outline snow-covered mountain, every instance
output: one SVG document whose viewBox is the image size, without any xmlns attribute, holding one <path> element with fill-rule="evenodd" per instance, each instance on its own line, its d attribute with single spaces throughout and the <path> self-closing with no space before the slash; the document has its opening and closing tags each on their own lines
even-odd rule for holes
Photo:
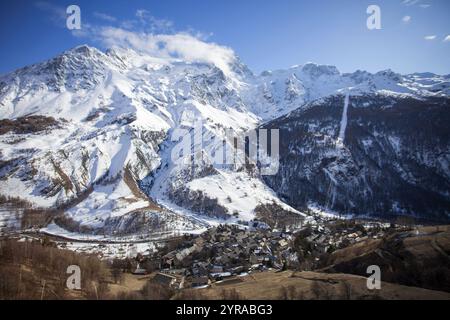
<svg viewBox="0 0 450 320">
<path fill-rule="evenodd" d="M 226 166 L 214 166 L 212 159 L 224 144 L 233 149 L 234 143 L 226 133 L 230 128 L 239 136 L 265 123 L 310 108 L 311 104 L 327 97 L 338 96 L 350 90 L 353 97 L 370 95 L 387 99 L 408 98 L 416 100 L 449 98 L 450 77 L 425 73 L 402 76 L 391 71 L 384 71 L 374 74 L 361 71 L 342 75 L 335 67 L 311 64 L 255 75 L 235 56 L 227 65 L 154 57 L 129 49 L 112 48 L 104 53 L 88 46 L 79 46 L 45 62 L 26 67 L 0 77 L 0 196 L 28 201 L 30 205 L 41 208 L 60 208 L 65 215 L 58 220 L 60 225 L 73 231 L 104 232 L 108 233 L 166 229 L 194 231 L 222 221 L 233 223 L 258 218 L 262 207 L 274 205 L 286 213 L 303 216 L 299 211 L 279 198 L 276 184 L 266 185 L 256 169 L 241 162 Z M 193 136 L 190 151 L 174 161 L 173 155 L 181 139 L 176 133 L 186 129 Z M 435 160 L 442 165 L 448 183 L 448 154 Z M 203 139 L 194 139 L 198 126 Z M 444 197 L 448 198 L 448 190 L 444 188 Z"/>
<path fill-rule="evenodd" d="M 352 94 L 382 93 L 389 95 L 395 95 L 404 94 L 417 97 L 432 96 L 448 96 L 450 92 L 450 75 L 442 76 L 429 73 L 407 75 L 403 76 L 390 70 L 381 71 L 374 74 L 364 71 L 342 74 L 334 66 L 318 65 L 311 62 L 301 66 L 295 66 L 287 70 L 269 71 L 263 72 L 259 77 L 255 77 L 248 99 L 255 102 L 250 104 L 253 112 L 257 114 L 262 120 L 274 119 L 317 99 L 339 93 L 348 88 L 352 88 Z"/>
<path fill-rule="evenodd" d="M 450 219 L 450 136 L 450 97 L 427 97 L 415 98 L 411 96 L 376 94 L 353 95 L 349 89 L 345 95 L 336 95 L 317 100 L 287 115 L 264 124 L 264 128 L 278 128 L 280 132 L 280 169 L 276 175 L 264 177 L 265 182 L 285 201 L 296 208 L 315 211 L 319 210 L 350 215 L 394 218 L 398 215 L 411 215 L 423 220 L 445 222 Z"/>
</svg>

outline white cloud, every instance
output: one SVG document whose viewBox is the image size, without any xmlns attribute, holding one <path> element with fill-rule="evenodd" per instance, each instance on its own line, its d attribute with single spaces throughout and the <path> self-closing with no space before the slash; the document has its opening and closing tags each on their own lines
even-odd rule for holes
<svg viewBox="0 0 450 320">
<path fill-rule="evenodd" d="M 115 22 L 117 19 L 114 17 L 105 13 L 99 12 L 94 12 L 93 15 L 97 18 L 110 22 Z"/>
<path fill-rule="evenodd" d="M 406 24 L 408 24 L 411 20 L 411 16 L 404 16 L 402 19 L 402 21 Z"/>
<path fill-rule="evenodd" d="M 430 36 L 425 36 L 424 39 L 428 41 L 435 40 L 436 39 L 436 35 L 428 35 Z"/>
<path fill-rule="evenodd" d="M 417 3 L 421 1 L 419 0 L 403 0 L 402 3 L 403 4 L 409 6 L 417 4 Z"/>
<path fill-rule="evenodd" d="M 36 7 L 40 10 L 44 11 L 48 13 L 51 21 L 56 25 L 60 27 L 65 27 L 66 25 L 66 19 L 67 17 L 66 10 L 64 7 L 50 3 L 46 1 L 38 1 L 34 3 L 35 8 Z"/>
<path fill-rule="evenodd" d="M 138 9 L 135 14 L 138 19 L 139 23 L 146 31 L 155 32 L 167 32 L 172 31 L 173 26 L 173 22 L 169 20 L 165 19 L 160 19 L 153 16 L 148 10 L 142 9 Z M 133 24 L 136 25 L 136 20 Z"/>
<path fill-rule="evenodd" d="M 140 18 L 144 18 L 144 17 L 149 15 L 149 11 L 145 9 L 138 9 L 135 14 L 136 16 Z"/>
<path fill-rule="evenodd" d="M 233 50 L 227 47 L 217 45 L 217 44 L 203 41 L 192 35 L 187 33 L 167 34 L 155 34 L 143 32 L 134 32 L 120 28 L 110 27 L 104 27 L 98 30 L 97 35 L 102 43 L 108 47 L 112 47 L 117 46 L 125 48 L 131 48 L 137 51 L 146 53 L 154 57 L 172 60 L 181 60 L 191 62 L 195 62 L 212 63 L 227 74 L 231 74 L 230 65 L 236 58 Z"/>
<path fill-rule="evenodd" d="M 83 23 L 81 29 L 77 29 L 71 30 L 72 35 L 79 38 L 90 37 L 95 33 L 96 27 L 88 23 Z"/>
<path fill-rule="evenodd" d="M 425 9 L 431 7 L 431 5 L 426 3 L 422 3 L 422 0 L 403 0 L 402 3 L 404 5 L 409 6 L 413 6 L 417 5 L 422 8 Z"/>
<path fill-rule="evenodd" d="M 450 42 L 450 35 L 447 35 L 444 39 L 443 41 L 446 42 Z"/>
<path fill-rule="evenodd" d="M 213 64 L 229 76 L 232 72 L 229 64 L 234 62 L 236 58 L 234 51 L 230 48 L 206 41 L 213 34 L 207 34 L 192 30 L 180 32 L 174 32 L 172 21 L 157 18 L 151 15 L 150 12 L 144 9 L 138 9 L 135 14 L 135 18 L 130 19 L 125 21 L 121 21 L 101 12 L 95 12 L 94 16 L 109 22 L 116 22 L 119 27 L 92 25 L 88 23 L 84 23 L 81 30 L 77 30 L 71 33 L 76 37 L 87 38 L 94 41 L 99 42 L 104 46 L 109 48 L 113 47 L 130 48 L 136 51 L 148 54 L 153 57 L 167 60 L 169 62 L 179 60 L 190 62 L 196 62 Z"/>
</svg>

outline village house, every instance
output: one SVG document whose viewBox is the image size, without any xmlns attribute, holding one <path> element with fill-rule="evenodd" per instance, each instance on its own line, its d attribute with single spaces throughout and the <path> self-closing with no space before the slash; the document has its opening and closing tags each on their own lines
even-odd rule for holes
<svg viewBox="0 0 450 320">
<path fill-rule="evenodd" d="M 209 279 L 207 275 L 198 275 L 192 277 L 191 282 L 192 287 L 200 287 L 207 286 L 209 283 Z"/>
<path fill-rule="evenodd" d="M 164 287 L 175 289 L 179 289 L 183 279 L 175 276 L 163 273 L 158 273 L 149 281 L 153 284 L 157 284 L 160 285 Z"/>
<path fill-rule="evenodd" d="M 213 273 L 220 273 L 224 271 L 223 266 L 218 265 L 214 265 L 210 268 L 210 272 Z"/>
<path fill-rule="evenodd" d="M 140 264 L 138 261 L 137 266 L 133 272 L 132 273 L 132 274 L 137 275 L 146 275 L 148 273 L 146 269 L 141 266 L 141 262 Z"/>
</svg>

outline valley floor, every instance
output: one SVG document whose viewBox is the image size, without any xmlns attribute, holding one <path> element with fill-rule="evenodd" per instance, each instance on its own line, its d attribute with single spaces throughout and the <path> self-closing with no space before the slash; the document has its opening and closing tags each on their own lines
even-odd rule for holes
<svg viewBox="0 0 450 320">
<path fill-rule="evenodd" d="M 193 287 L 194 282 L 203 279 L 201 275 L 193 276 L 201 265 L 201 261 L 195 260 L 190 264 L 185 261 L 186 266 L 169 268 L 146 264 L 145 259 L 130 256 L 129 243 L 95 244 L 100 246 L 119 245 L 128 253 L 121 257 L 100 259 L 89 251 L 75 252 L 69 244 L 76 245 L 76 242 L 68 242 L 61 246 L 63 239 L 37 235 L 11 239 L 4 237 L 0 244 L 0 272 L 1 278 L 0 299 L 167 299 L 194 300 L 198 299 L 293 300 L 360 300 L 364 299 L 411 300 L 450 300 L 450 226 L 405 227 L 383 231 L 378 230 L 371 236 L 336 249 L 332 252 L 319 254 L 320 246 L 328 239 L 340 239 L 344 233 L 347 240 L 356 237 L 355 231 L 362 226 L 354 222 L 336 221 L 318 229 L 296 234 L 290 245 L 300 255 L 302 263 L 287 269 L 252 265 L 249 270 L 219 277 L 208 268 L 218 268 L 212 264 L 205 267 L 207 271 L 206 284 Z M 226 226 L 202 236 L 183 239 L 171 239 L 162 248 L 160 259 L 164 260 L 168 251 L 184 246 L 191 241 L 198 243 L 205 241 L 210 237 L 220 239 L 228 233 L 230 239 L 243 233 L 239 231 L 235 233 Z M 67 290 L 66 285 L 66 268 L 70 263 L 82 266 L 83 272 L 91 275 L 84 280 L 82 290 Z M 369 290 L 367 286 L 367 265 L 379 265 L 382 271 L 381 290 Z M 257 239 L 268 233 L 255 233 L 250 237 Z M 145 266 L 150 269 L 141 270 Z"/>
</svg>

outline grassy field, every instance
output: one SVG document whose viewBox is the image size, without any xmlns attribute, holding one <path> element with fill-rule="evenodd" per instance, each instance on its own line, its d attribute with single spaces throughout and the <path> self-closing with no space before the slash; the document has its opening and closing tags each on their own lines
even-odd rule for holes
<svg viewBox="0 0 450 320">
<path fill-rule="evenodd" d="M 265 272 L 253 274 L 242 278 L 241 283 L 221 284 L 214 284 L 211 288 L 203 289 L 199 289 L 200 293 L 210 299 L 219 299 L 223 294 L 223 290 L 230 290 L 234 291 L 243 299 L 295 299 L 345 299 L 386 299 L 390 300 L 395 299 L 443 299 L 450 300 L 450 293 L 429 290 L 382 282 L 381 289 L 372 291 L 367 289 L 366 282 L 366 278 L 359 276 L 344 274 L 328 274 L 313 272 L 298 272 L 287 271 L 283 272 Z"/>
</svg>

